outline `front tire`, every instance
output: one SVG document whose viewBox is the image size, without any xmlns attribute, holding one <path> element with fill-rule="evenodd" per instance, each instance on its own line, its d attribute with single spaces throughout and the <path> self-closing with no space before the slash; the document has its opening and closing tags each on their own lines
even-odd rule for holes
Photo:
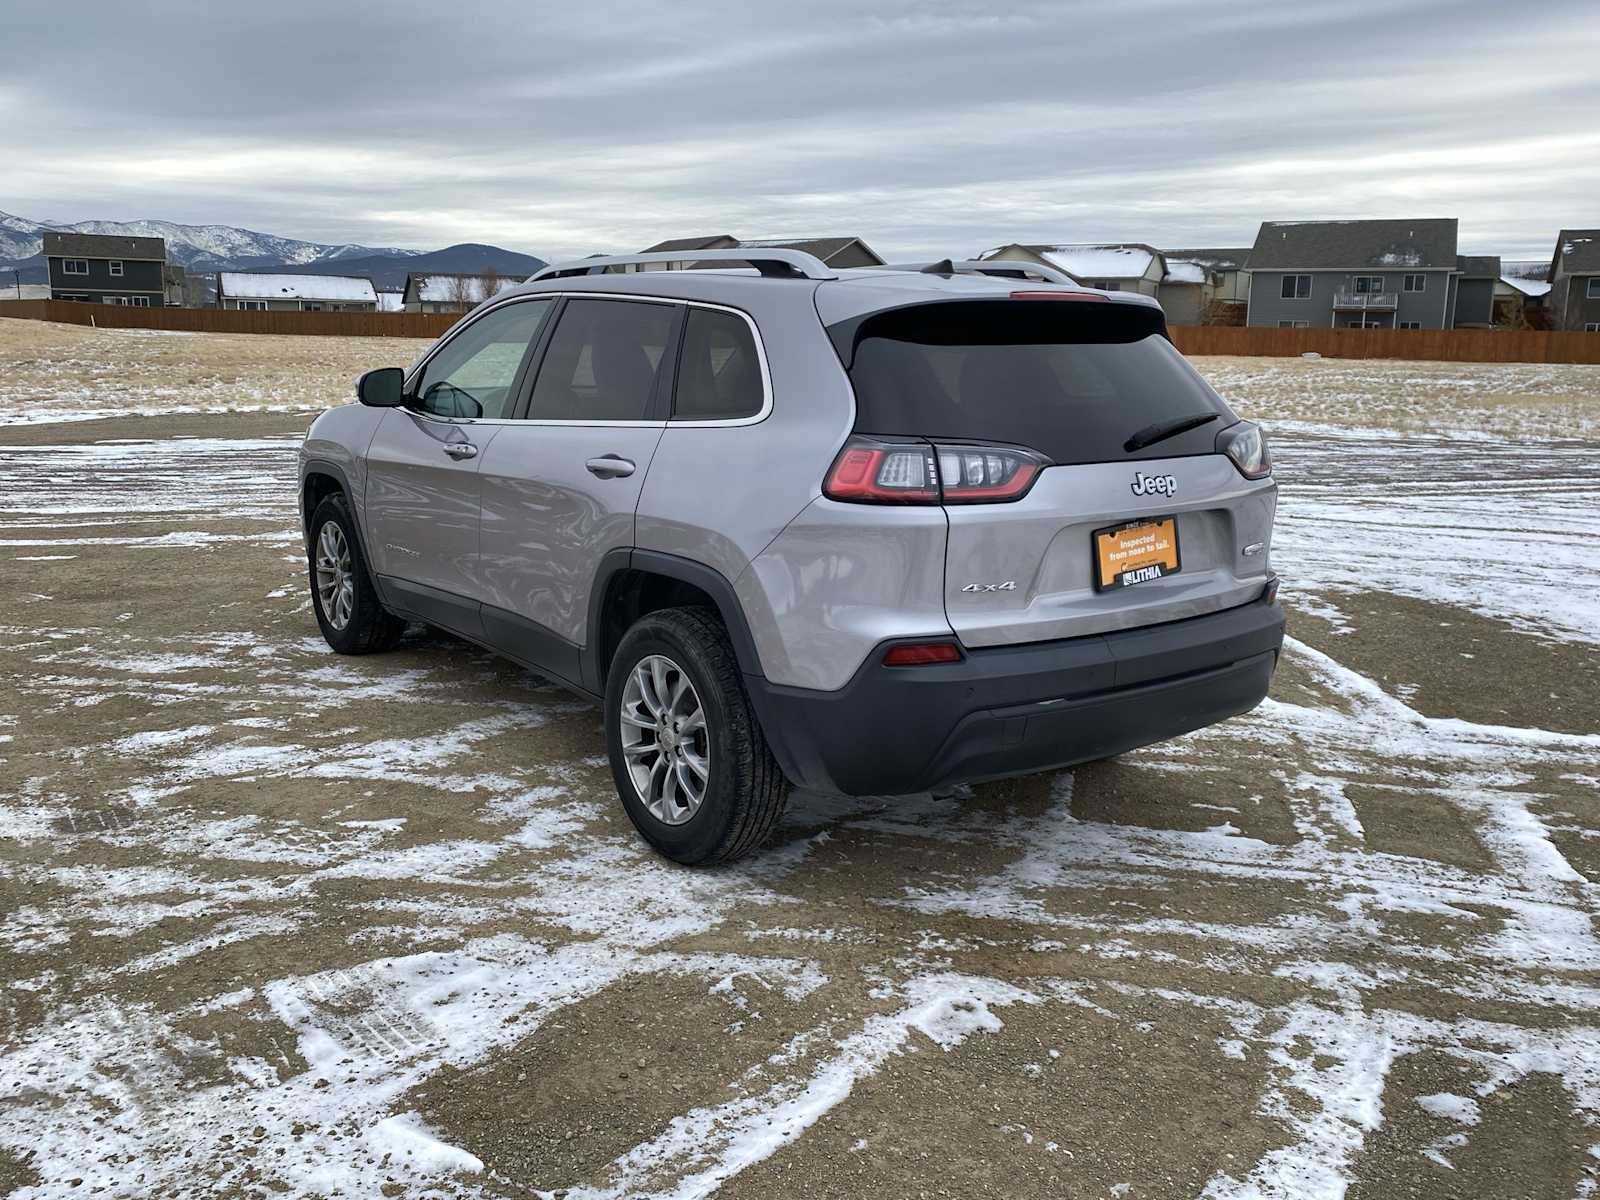
<svg viewBox="0 0 1600 1200">
<path fill-rule="evenodd" d="M 310 524 L 309 575 L 313 606 L 322 634 L 330 647 L 340 654 L 359 655 L 392 649 L 403 633 L 407 622 L 384 609 L 377 595 L 363 557 L 352 514 L 342 493 L 333 493 L 322 500 L 314 510 Z"/>
<path fill-rule="evenodd" d="M 788 784 L 767 746 L 724 627 L 708 609 L 678 608 L 649 613 L 627 632 L 610 666 L 605 699 L 606 736 L 614 780 L 628 816 L 644 839 L 665 856 L 683 864 L 700 865 L 733 861 L 755 850 L 775 829 L 787 800 Z"/>
</svg>

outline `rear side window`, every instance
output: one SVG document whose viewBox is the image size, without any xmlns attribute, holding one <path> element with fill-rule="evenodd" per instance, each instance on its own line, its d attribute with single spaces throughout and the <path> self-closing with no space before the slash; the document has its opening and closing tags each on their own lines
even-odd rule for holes
<svg viewBox="0 0 1600 1200">
<path fill-rule="evenodd" d="M 528 416 L 534 420 L 605 421 L 645 419 L 668 341 L 675 327 L 676 309 L 673 305 L 626 301 L 576 299 L 567 302 L 545 353 L 534 388 Z"/>
<path fill-rule="evenodd" d="M 754 416 L 761 411 L 764 401 L 763 382 L 756 346 L 748 322 L 736 313 L 691 307 L 688 312 L 677 375 L 673 417 L 677 420 L 725 420 Z"/>
<path fill-rule="evenodd" d="M 917 305 L 874 314 L 848 330 L 829 330 L 844 357 L 857 400 L 857 433 L 1010 443 L 1037 450 L 1061 465 L 1213 453 L 1217 431 L 1235 419 L 1223 402 L 1162 334 L 1160 314 L 1141 308 L 1092 302 L 998 300 Z M 1123 447 L 1130 436 L 1160 422 L 1214 412 L 1219 419 L 1129 454 Z"/>
</svg>

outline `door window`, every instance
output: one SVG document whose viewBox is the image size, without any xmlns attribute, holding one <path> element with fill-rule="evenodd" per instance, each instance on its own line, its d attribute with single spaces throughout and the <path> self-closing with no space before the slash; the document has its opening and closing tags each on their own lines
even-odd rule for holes
<svg viewBox="0 0 1600 1200">
<path fill-rule="evenodd" d="M 515 381 L 525 355 L 553 301 L 543 298 L 508 304 L 469 324 L 429 360 L 415 386 L 416 403 L 424 412 L 456 418 L 501 418 L 508 415 Z"/>
<path fill-rule="evenodd" d="M 646 418 L 659 369 L 676 322 L 677 306 L 659 303 L 574 298 L 567 303 L 540 366 L 528 414 L 531 419 L 585 422 L 636 421 Z"/>
<path fill-rule="evenodd" d="M 755 343 L 748 322 L 736 313 L 693 307 L 689 308 L 678 368 L 673 417 L 677 420 L 727 420 L 754 416 L 760 412 L 764 403 L 762 375 Z"/>
</svg>

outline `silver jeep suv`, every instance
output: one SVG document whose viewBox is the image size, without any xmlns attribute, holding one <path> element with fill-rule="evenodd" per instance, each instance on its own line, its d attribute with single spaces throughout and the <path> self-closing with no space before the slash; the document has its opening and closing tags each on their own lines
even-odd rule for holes
<svg viewBox="0 0 1600 1200">
<path fill-rule="evenodd" d="M 1266 694 L 1284 632 L 1268 550 L 1277 493 L 1261 431 L 1236 416 L 1169 343 L 1160 307 L 1143 297 L 982 273 L 970 264 L 835 272 L 803 252 L 695 252 L 695 269 L 667 270 L 672 254 L 591 260 L 547 269 L 471 311 L 409 369 L 372 370 L 358 381 L 359 404 L 330 409 L 311 426 L 299 459 L 314 611 L 330 646 L 352 655 L 393 647 L 408 621 L 427 622 L 501 654 L 602 703 L 610 762 L 626 813 L 649 843 L 681 863 L 727 861 L 755 849 L 778 823 L 789 784 L 856 794 L 899 794 L 1089 761 L 1189 731 L 1253 708 Z"/>
</svg>

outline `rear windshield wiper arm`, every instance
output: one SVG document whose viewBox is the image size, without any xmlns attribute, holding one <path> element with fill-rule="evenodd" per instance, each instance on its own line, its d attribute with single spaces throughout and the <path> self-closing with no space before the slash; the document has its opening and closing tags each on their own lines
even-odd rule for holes
<svg viewBox="0 0 1600 1200">
<path fill-rule="evenodd" d="M 1195 414 L 1149 425 L 1132 434 L 1124 443 L 1125 451 L 1131 453 L 1193 429 L 1217 420 L 1220 414 L 1214 413 Z"/>
</svg>

